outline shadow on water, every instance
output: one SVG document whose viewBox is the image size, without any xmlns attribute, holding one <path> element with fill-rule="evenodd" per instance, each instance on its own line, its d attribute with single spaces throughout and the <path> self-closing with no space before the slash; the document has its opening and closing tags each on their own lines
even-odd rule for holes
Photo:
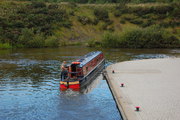
<svg viewBox="0 0 180 120">
<path fill-rule="evenodd" d="M 180 56 L 180 49 L 141 49 L 137 50 L 131 49 L 103 49 L 97 48 L 75 47 L 63 47 L 61 48 L 57 48 L 51 49 L 47 48 L 39 49 L 20 49 L 4 50 L 0 50 L 0 120 L 25 120 L 23 119 L 32 120 L 57 120 L 61 119 L 70 120 L 85 120 L 83 119 L 90 120 L 94 119 L 103 120 L 119 120 L 120 118 L 119 114 L 114 101 L 107 84 L 101 76 L 94 80 L 91 84 L 87 86 L 79 92 L 67 91 L 63 93 L 59 91 L 60 66 L 61 62 L 65 60 L 69 63 L 83 55 L 89 52 L 99 50 L 103 51 L 104 54 L 107 61 L 105 66 L 118 62 L 131 60 L 144 59 L 157 58 L 176 57 Z"/>
<path fill-rule="evenodd" d="M 89 84 L 82 88 L 80 92 L 83 94 L 86 94 L 90 92 L 95 88 L 96 88 L 98 84 L 99 84 L 102 79 L 103 81 L 103 79 L 102 75 L 97 76 L 90 84 Z"/>
</svg>

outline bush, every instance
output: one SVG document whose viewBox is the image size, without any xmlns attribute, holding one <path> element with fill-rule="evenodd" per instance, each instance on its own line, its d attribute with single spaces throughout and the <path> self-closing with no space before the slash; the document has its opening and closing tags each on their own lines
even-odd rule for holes
<svg viewBox="0 0 180 120">
<path fill-rule="evenodd" d="M 158 6 L 153 8 L 153 13 L 160 14 L 167 14 L 169 12 L 173 11 L 173 7 L 169 5 L 165 5 L 167 6 Z"/>
<path fill-rule="evenodd" d="M 110 26 L 106 28 L 108 29 L 107 30 L 111 32 L 114 32 L 115 31 L 114 26 Z"/>
<path fill-rule="evenodd" d="M 176 3 L 172 3 L 171 5 L 174 9 L 172 12 L 172 16 L 178 19 L 180 19 L 180 14 L 179 13 L 180 9 L 179 5 L 180 7 L 180 2 L 174 2 Z"/>
<path fill-rule="evenodd" d="M 133 29 L 129 31 L 125 31 L 119 35 L 118 34 L 106 33 L 106 34 L 102 36 L 102 46 L 105 47 L 110 47 L 133 48 L 179 48 L 180 46 L 180 41 L 176 37 L 165 31 L 158 26 L 150 26 L 152 27 L 143 28 L 139 28 Z"/>
<path fill-rule="evenodd" d="M 72 24 L 71 22 L 67 20 L 68 21 L 64 21 L 60 23 L 60 26 L 67 28 L 71 28 Z"/>
<path fill-rule="evenodd" d="M 35 48 L 44 47 L 44 35 L 42 34 L 34 34 L 34 29 L 23 29 L 22 34 L 19 38 L 18 43 L 19 44 L 23 45 L 24 47 Z"/>
<path fill-rule="evenodd" d="M 69 8 L 61 7 L 57 4 L 52 3 L 54 4 L 48 3 L 47 5 L 43 2 L 30 2 L 32 3 L 7 4 L 9 6 L 5 6 L 3 2 L 0 6 L 1 10 L 0 23 L 2 27 L 0 27 L 0 39 L 2 38 L 4 40 L 0 40 L 2 43 L 6 43 L 7 42 L 16 47 L 16 46 L 25 47 L 39 47 L 44 45 L 43 41 L 45 40 L 40 40 L 41 38 L 43 39 L 53 35 L 55 31 L 61 29 L 62 27 L 69 28 L 72 26 L 71 22 L 67 13 L 66 10 L 69 10 Z M 35 44 L 37 44 L 31 46 L 30 43 Z M 42 37 L 37 37 L 39 35 Z"/>
<path fill-rule="evenodd" d="M 82 24 L 84 25 L 88 24 L 92 24 L 92 20 L 88 17 L 84 16 L 77 16 L 77 20 Z"/>
<path fill-rule="evenodd" d="M 165 31 L 158 26 L 152 26 L 147 28 L 141 29 L 137 29 L 129 32 L 124 36 L 127 42 L 127 47 L 136 48 L 161 48 L 176 47 L 180 47 L 180 44 L 178 39 L 174 36 L 173 36 L 169 33 Z"/>
<path fill-rule="evenodd" d="M 105 47 L 116 47 L 114 48 L 119 47 L 119 39 L 120 37 L 116 34 L 110 32 L 106 32 L 102 37 L 102 46 Z"/>
<path fill-rule="evenodd" d="M 113 21 L 109 20 L 108 22 L 104 22 L 101 26 L 101 28 L 100 26 L 101 30 L 103 30 L 114 31 L 114 26 L 112 25 L 113 23 Z"/>
<path fill-rule="evenodd" d="M 45 8 L 46 6 L 47 5 L 43 2 L 32 2 L 31 6 L 34 8 Z"/>
<path fill-rule="evenodd" d="M 133 20 L 137 18 L 138 17 L 133 14 L 127 14 L 123 16 L 122 15 L 122 19 L 127 20 L 128 21 Z"/>
<path fill-rule="evenodd" d="M 140 26 L 145 28 L 146 27 L 150 26 L 155 23 L 150 19 L 145 21 L 141 24 L 140 25 Z"/>
<path fill-rule="evenodd" d="M 96 18 L 94 18 L 92 22 L 93 25 L 97 25 L 99 22 L 100 21 Z"/>
<path fill-rule="evenodd" d="M 108 25 L 112 25 L 113 23 L 113 21 L 109 19 L 106 19 L 104 22 Z"/>
<path fill-rule="evenodd" d="M 74 11 L 69 11 L 69 15 L 74 16 L 75 16 L 75 15 Z"/>
<path fill-rule="evenodd" d="M 26 29 L 28 28 L 24 29 L 23 28 L 21 36 L 19 36 L 18 44 L 21 44 L 25 46 L 26 47 L 28 47 L 28 41 L 32 40 L 34 36 L 34 30 L 32 29 Z"/>
<path fill-rule="evenodd" d="M 0 49 L 9 49 L 13 47 L 8 43 L 0 43 Z"/>
<path fill-rule="evenodd" d="M 48 9 L 58 9 L 59 5 L 58 7 L 58 4 L 50 4 L 48 7 Z"/>
<path fill-rule="evenodd" d="M 59 39 L 58 41 L 57 37 L 53 36 L 49 37 L 45 40 L 45 47 L 58 47 L 59 45 Z"/>
<path fill-rule="evenodd" d="M 122 12 L 121 11 L 117 11 L 117 9 L 114 13 L 115 18 L 116 17 L 120 17 L 122 14 Z"/>
<path fill-rule="evenodd" d="M 140 19 L 131 19 L 130 22 L 134 24 L 138 24 L 136 25 L 141 24 L 143 23 L 143 20 L 139 18 Z"/>
<path fill-rule="evenodd" d="M 94 39 L 92 39 L 88 41 L 87 44 L 88 47 L 100 47 L 101 46 L 101 42 Z"/>
<path fill-rule="evenodd" d="M 173 11 L 173 7 L 170 5 L 160 5 L 160 6 L 146 7 L 132 7 L 130 8 L 131 12 L 135 13 L 139 16 L 140 16 L 153 13 L 156 14 L 162 14 L 166 15 L 168 12 L 172 12 Z"/>
<path fill-rule="evenodd" d="M 147 14 L 140 17 L 144 19 L 159 20 L 157 19 L 159 19 L 159 15 L 157 15 L 153 13 L 151 14 Z"/>
<path fill-rule="evenodd" d="M 127 5 L 121 3 L 119 4 L 115 7 L 115 9 L 116 11 L 123 14 L 128 13 L 130 12 L 127 6 Z"/>
<path fill-rule="evenodd" d="M 120 22 L 121 24 L 125 24 L 127 22 L 125 20 L 121 19 Z"/>
<path fill-rule="evenodd" d="M 34 36 L 32 40 L 28 41 L 27 46 L 27 47 L 32 48 L 40 48 L 44 47 L 45 42 L 44 41 L 44 35 L 42 34 L 38 34 L 34 35 Z"/>
<path fill-rule="evenodd" d="M 96 8 L 94 11 L 94 15 L 99 19 L 97 20 L 101 20 L 105 21 L 105 20 L 109 19 L 108 11 L 104 9 L 100 8 Z"/>
</svg>

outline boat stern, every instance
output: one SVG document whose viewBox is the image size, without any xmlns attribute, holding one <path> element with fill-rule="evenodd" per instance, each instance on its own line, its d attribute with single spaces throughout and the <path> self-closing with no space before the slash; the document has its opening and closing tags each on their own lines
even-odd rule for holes
<svg viewBox="0 0 180 120">
<path fill-rule="evenodd" d="M 64 91 L 68 89 L 72 89 L 74 91 L 79 91 L 80 89 L 80 85 L 79 81 L 70 82 L 60 81 L 60 90 L 63 91 Z"/>
</svg>

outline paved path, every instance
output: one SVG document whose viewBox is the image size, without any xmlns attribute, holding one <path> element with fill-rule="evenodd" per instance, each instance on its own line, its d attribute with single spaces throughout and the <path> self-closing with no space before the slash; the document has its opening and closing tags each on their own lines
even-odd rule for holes
<svg viewBox="0 0 180 120">
<path fill-rule="evenodd" d="M 142 60 L 123 62 L 111 65 L 112 66 L 107 67 L 105 74 L 108 82 L 116 101 L 119 108 L 122 113 L 124 119 L 133 120 L 180 120 L 180 58 L 168 58 L 164 59 L 156 59 Z M 135 111 L 135 106 L 140 106 L 140 112 Z M 124 87 L 120 87 L 122 82 L 124 83 Z M 113 75 L 112 70 L 116 71 Z"/>
</svg>

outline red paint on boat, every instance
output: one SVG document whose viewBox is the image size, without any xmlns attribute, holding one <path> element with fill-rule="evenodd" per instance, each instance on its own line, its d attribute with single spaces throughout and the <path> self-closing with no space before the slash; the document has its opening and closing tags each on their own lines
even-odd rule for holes
<svg viewBox="0 0 180 120">
<path fill-rule="evenodd" d="M 80 84 L 76 84 L 72 85 L 68 85 L 70 86 L 68 87 L 74 91 L 79 91 L 80 89 Z"/>
<path fill-rule="evenodd" d="M 66 91 L 68 88 L 66 85 L 62 84 L 60 84 L 60 90 L 62 91 Z"/>
</svg>

